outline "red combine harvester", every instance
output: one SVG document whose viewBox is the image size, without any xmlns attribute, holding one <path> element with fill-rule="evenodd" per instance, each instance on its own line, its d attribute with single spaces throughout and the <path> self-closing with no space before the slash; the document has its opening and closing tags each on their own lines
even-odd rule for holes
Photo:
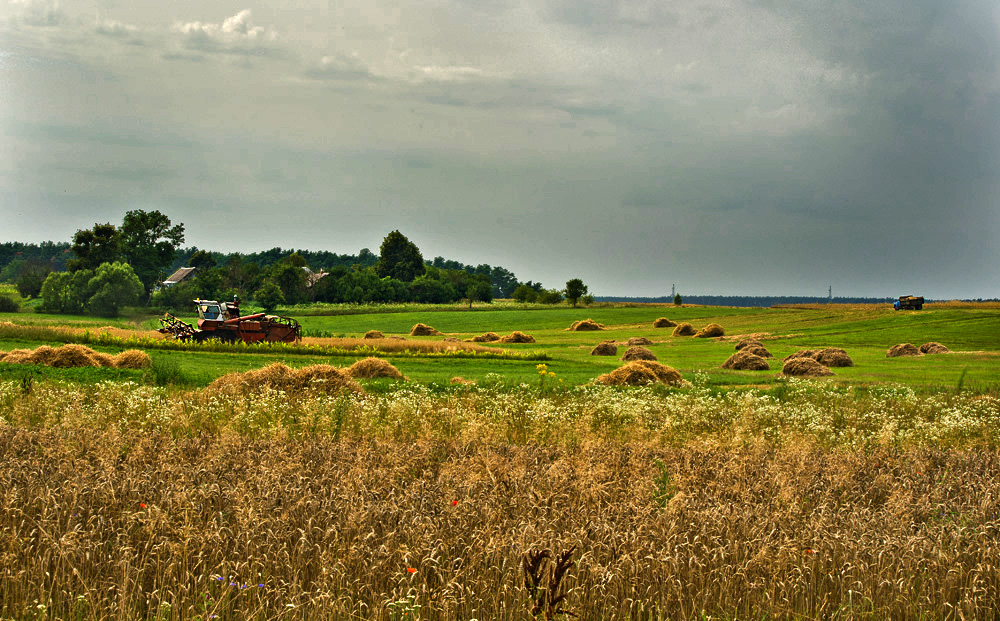
<svg viewBox="0 0 1000 621">
<path fill-rule="evenodd" d="M 165 334 L 170 334 L 180 340 L 191 340 L 198 342 L 214 339 L 224 342 L 240 342 L 253 343 L 265 341 L 293 343 L 301 339 L 301 325 L 295 320 L 287 317 L 257 313 L 241 317 L 236 296 L 231 303 L 206 300 L 194 300 L 198 310 L 199 317 L 196 328 L 169 313 L 159 320 L 162 326 L 158 331 Z"/>
</svg>

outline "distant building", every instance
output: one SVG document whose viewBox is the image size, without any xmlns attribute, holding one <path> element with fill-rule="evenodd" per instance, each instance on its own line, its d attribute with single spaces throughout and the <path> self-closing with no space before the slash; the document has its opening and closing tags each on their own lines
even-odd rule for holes
<svg viewBox="0 0 1000 621">
<path fill-rule="evenodd" d="M 161 282 L 161 287 L 169 287 L 177 284 L 191 278 L 197 268 L 193 267 L 181 267 L 165 280 Z"/>
</svg>

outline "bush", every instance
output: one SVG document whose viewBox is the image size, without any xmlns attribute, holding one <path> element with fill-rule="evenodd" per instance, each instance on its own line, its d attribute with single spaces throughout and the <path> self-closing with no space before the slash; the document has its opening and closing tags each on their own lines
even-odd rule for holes
<svg viewBox="0 0 1000 621">
<path fill-rule="evenodd" d="M 538 303 L 555 305 L 563 301 L 563 296 L 559 291 L 552 289 L 548 290 L 544 290 L 538 293 L 537 300 Z"/>
<path fill-rule="evenodd" d="M 10 313 L 19 311 L 20 306 L 17 300 L 10 296 L 6 295 L 0 294 L 0 312 Z"/>
<path fill-rule="evenodd" d="M 145 291 L 143 284 L 128 264 L 119 262 L 101 264 L 96 271 L 95 275 L 88 283 L 89 287 L 94 293 L 89 300 L 89 309 L 95 314 L 107 317 L 117 317 L 120 309 L 126 306 L 132 306 L 137 303 Z"/>
</svg>

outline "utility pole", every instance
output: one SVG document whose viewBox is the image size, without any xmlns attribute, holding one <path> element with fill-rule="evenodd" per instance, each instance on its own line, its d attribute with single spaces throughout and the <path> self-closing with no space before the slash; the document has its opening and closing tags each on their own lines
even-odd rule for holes
<svg viewBox="0 0 1000 621">
<path fill-rule="evenodd" d="M 830 285 L 828 294 L 828 298 L 829 302 L 832 302 L 832 285 Z"/>
<path fill-rule="evenodd" d="M 675 291 L 675 284 L 672 284 L 672 287 L 671 298 L 674 298 L 676 294 Z"/>
</svg>

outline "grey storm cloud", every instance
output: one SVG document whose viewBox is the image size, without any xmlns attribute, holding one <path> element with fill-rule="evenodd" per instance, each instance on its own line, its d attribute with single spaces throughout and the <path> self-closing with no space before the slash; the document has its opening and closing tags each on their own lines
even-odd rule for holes
<svg viewBox="0 0 1000 621">
<path fill-rule="evenodd" d="M 187 224 L 190 244 L 222 250 L 298 247 L 350 252 L 377 247 L 388 230 L 400 229 L 428 255 L 506 266 L 520 277 L 554 286 L 578 276 L 598 295 L 662 295 L 674 283 L 688 293 L 823 294 L 829 284 L 845 295 L 896 295 L 905 289 L 933 297 L 994 297 L 1000 287 L 996 238 L 1000 233 L 1000 69 L 1000 20 L 994 3 L 981 0 L 796 3 L 786 0 L 617 1 L 531 0 L 489 3 L 449 0 L 427 7 L 399 1 L 289 4 L 263 0 L 224 7 L 184 0 L 166 5 L 145 0 L 98 3 L 99 10 L 41 0 L 0 3 L 0 76 L 8 93 L 0 112 L 4 157 L 0 162 L 0 211 L 18 214 L 3 231 L 10 240 L 69 239 L 74 230 L 134 208 L 156 208 Z"/>
</svg>

